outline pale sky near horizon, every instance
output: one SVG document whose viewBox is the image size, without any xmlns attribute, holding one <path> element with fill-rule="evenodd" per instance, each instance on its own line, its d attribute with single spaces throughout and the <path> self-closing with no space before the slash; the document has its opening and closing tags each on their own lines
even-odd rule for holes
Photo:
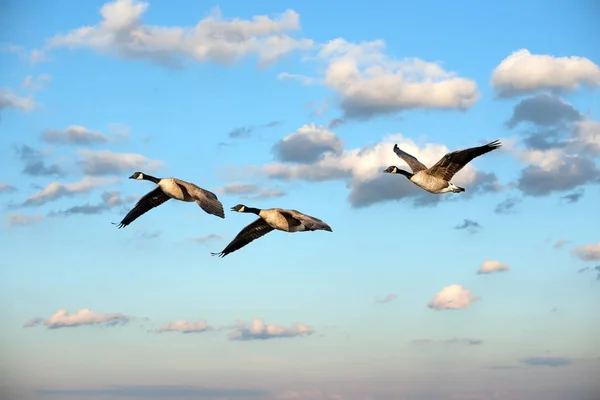
<svg viewBox="0 0 600 400">
<path fill-rule="evenodd" d="M 600 319 L 600 211 L 600 49 L 597 45 L 599 6 L 587 1 L 481 3 L 477 2 L 300 2 L 84 1 L 41 2 L 12 0 L 0 4 L 0 202 L 2 206 L 0 288 L 0 398 L 9 400 L 112 399 L 483 400 L 591 400 L 600 398 Z M 382 173 L 390 164 L 409 169 L 392 151 L 394 143 L 429 166 L 450 151 L 479 145 L 500 138 L 503 147 L 474 160 L 452 179 L 467 192 L 432 196 L 401 176 Z M 225 220 L 205 213 L 195 204 L 169 201 L 120 230 L 114 226 L 154 184 L 126 179 L 135 171 L 187 180 L 217 194 L 225 209 Z M 237 203 L 260 208 L 293 208 L 326 221 L 334 232 L 272 233 L 223 258 L 214 257 L 256 216 L 228 211 Z"/>
</svg>

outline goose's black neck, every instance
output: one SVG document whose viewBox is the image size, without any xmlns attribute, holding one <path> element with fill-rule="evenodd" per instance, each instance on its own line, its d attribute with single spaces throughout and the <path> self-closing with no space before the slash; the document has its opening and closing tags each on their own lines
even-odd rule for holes
<svg viewBox="0 0 600 400">
<path fill-rule="evenodd" d="M 411 173 L 402 169 L 397 169 L 397 173 L 403 175 L 409 179 L 415 174 L 413 174 Z"/>
<path fill-rule="evenodd" d="M 159 183 L 160 179 L 150 175 L 144 174 L 143 177 L 144 181 L 145 180 L 151 181 L 157 184 Z"/>
<path fill-rule="evenodd" d="M 257 215 L 259 214 L 261 210 L 258 208 L 249 207 L 245 207 L 244 212 L 249 213 L 253 213 Z"/>
</svg>

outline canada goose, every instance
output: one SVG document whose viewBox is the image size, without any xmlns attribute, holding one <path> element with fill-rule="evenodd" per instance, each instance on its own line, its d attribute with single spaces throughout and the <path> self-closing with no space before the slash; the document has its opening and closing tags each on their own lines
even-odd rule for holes
<svg viewBox="0 0 600 400">
<path fill-rule="evenodd" d="M 290 210 L 278 208 L 262 209 L 250 207 L 240 204 L 231 208 L 231 211 L 235 211 L 243 213 L 253 213 L 260 217 L 242 229 L 238 234 L 227 246 L 221 253 L 210 253 L 218 256 L 223 257 L 241 248 L 255 240 L 274 230 L 278 230 L 290 233 L 308 231 L 324 230 L 332 232 L 331 227 L 320 219 L 304 214 L 296 210 Z"/>
<path fill-rule="evenodd" d="M 117 226 L 120 228 L 127 226 L 139 217 L 150 210 L 162 204 L 171 198 L 186 202 L 196 202 L 206 213 L 225 218 L 222 204 L 214 193 L 201 188 L 191 183 L 175 178 L 157 178 L 141 172 L 136 172 L 128 179 L 145 180 L 152 181 L 158 185 L 157 187 L 142 197 Z"/>
<path fill-rule="evenodd" d="M 456 151 L 447 154 L 443 157 L 432 167 L 428 168 L 420 162 L 413 156 L 403 151 L 395 144 L 393 150 L 399 158 L 405 161 L 408 166 L 412 169 L 413 173 L 401 169 L 395 166 L 391 166 L 382 172 L 394 174 L 402 174 L 416 185 L 433 194 L 441 194 L 451 192 L 455 193 L 464 192 L 465 189 L 457 186 L 450 182 L 453 176 L 463 168 L 468 163 L 475 158 L 500 147 L 501 143 L 497 140 L 485 145 Z"/>
</svg>

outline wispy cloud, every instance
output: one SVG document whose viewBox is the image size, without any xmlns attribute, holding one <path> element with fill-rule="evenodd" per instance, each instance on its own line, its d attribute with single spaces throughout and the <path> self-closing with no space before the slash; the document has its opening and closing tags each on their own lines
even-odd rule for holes
<svg viewBox="0 0 600 400">
<path fill-rule="evenodd" d="M 43 220 L 44 216 L 40 214 L 31 215 L 19 213 L 12 213 L 7 215 L 6 226 L 9 227 L 13 227 L 30 225 L 35 224 Z"/>
<path fill-rule="evenodd" d="M 175 321 L 166 323 L 155 331 L 159 333 L 168 332 L 180 332 L 185 334 L 194 333 L 200 333 L 210 331 L 214 329 L 209 325 L 205 319 L 202 319 L 198 321 L 179 320 Z"/>
<path fill-rule="evenodd" d="M 6 89 L 0 89 L 0 112 L 6 109 L 10 109 L 11 108 L 26 112 L 32 110 L 37 107 L 37 103 L 34 100 L 33 96 L 24 97 L 20 97 L 14 93 L 10 90 Z"/>
<path fill-rule="evenodd" d="M 498 214 L 510 214 L 514 212 L 514 210 L 515 206 L 519 204 L 522 200 L 522 199 L 515 197 L 510 197 L 499 203 L 495 208 L 494 212 Z"/>
<path fill-rule="evenodd" d="M 49 202 L 65 197 L 69 197 L 83 193 L 87 193 L 96 188 L 117 182 L 118 178 L 111 178 L 89 177 L 85 176 L 82 180 L 70 183 L 52 182 L 45 187 L 40 191 L 31 196 L 26 201 L 22 202 L 22 206 L 40 206 Z"/>
<path fill-rule="evenodd" d="M 566 366 L 572 364 L 573 362 L 572 360 L 564 357 L 529 357 L 524 359 L 520 360 L 521 363 L 531 366 L 542 366 L 555 367 Z"/>
<path fill-rule="evenodd" d="M 317 78 L 298 74 L 294 74 L 283 72 L 278 74 L 277 78 L 280 80 L 289 80 L 296 81 L 303 85 L 307 85 L 322 84 L 324 80 Z"/>
<path fill-rule="evenodd" d="M 275 189 L 265 188 L 256 184 L 237 182 L 232 182 L 216 189 L 217 193 L 228 195 L 237 195 L 245 199 L 254 199 L 259 200 L 264 199 L 281 197 L 287 195 L 283 190 Z"/>
<path fill-rule="evenodd" d="M 562 239 L 555 242 L 552 247 L 555 249 L 559 249 L 563 247 L 571 241 Z"/>
<path fill-rule="evenodd" d="M 32 176 L 52 176 L 61 177 L 67 174 L 65 171 L 59 164 L 46 164 L 43 153 L 27 145 L 21 145 L 14 148 L 16 152 L 24 163 L 23 173 Z"/>
<path fill-rule="evenodd" d="M 483 343 L 482 339 L 472 338 L 451 338 L 443 340 L 421 339 L 415 339 L 410 342 L 416 345 L 439 344 L 457 344 L 478 345 Z"/>
<path fill-rule="evenodd" d="M 314 330 L 309 326 L 297 322 L 288 327 L 282 325 L 272 324 L 266 324 L 261 318 L 253 318 L 248 326 L 244 323 L 240 323 L 238 329 L 229 334 L 229 339 L 235 341 L 263 340 L 279 338 L 288 338 L 300 336 L 308 336 L 313 334 Z"/>
<path fill-rule="evenodd" d="M 284 122 L 281 120 L 274 120 L 262 125 L 254 126 L 249 126 L 239 127 L 235 128 L 229 132 L 228 137 L 234 139 L 238 138 L 247 137 L 251 135 L 255 131 L 259 129 L 272 128 L 280 125 Z"/>
<path fill-rule="evenodd" d="M 0 184 L 0 194 L 4 194 L 16 192 L 17 190 L 18 189 L 14 186 L 9 184 L 1 183 Z"/>
<path fill-rule="evenodd" d="M 464 219 L 462 223 L 455 226 L 454 229 L 459 230 L 466 230 L 470 233 L 473 234 L 478 232 L 482 227 L 479 223 L 473 220 L 468 219 Z"/>
<path fill-rule="evenodd" d="M 89 145 L 105 143 L 112 141 L 112 139 L 97 131 L 91 130 L 85 127 L 76 125 L 72 125 L 62 129 L 49 129 L 43 132 L 41 137 L 45 142 L 53 144 L 70 145 Z"/>
<path fill-rule="evenodd" d="M 117 153 L 106 150 L 95 151 L 87 149 L 82 149 L 77 152 L 82 159 L 82 164 L 83 172 L 87 175 L 97 176 L 102 175 L 118 175 L 127 172 L 139 170 L 145 170 L 151 172 L 155 171 L 163 167 L 163 162 L 150 159 L 140 154 L 132 153 Z"/>
<path fill-rule="evenodd" d="M 561 195 L 561 200 L 569 204 L 577 203 L 578 201 L 582 199 L 585 193 L 585 191 L 583 188 L 579 190 L 562 196 Z"/>
<path fill-rule="evenodd" d="M 226 238 L 222 235 L 216 234 L 210 234 L 208 235 L 196 237 L 189 239 L 190 241 L 202 244 L 214 241 L 223 240 Z"/>
<path fill-rule="evenodd" d="M 458 284 L 454 284 L 445 287 L 438 293 L 436 294 L 428 304 L 428 307 L 435 310 L 458 309 L 462 309 L 470 307 L 475 301 L 480 300 L 480 298 L 473 295 L 471 291 Z"/>
<path fill-rule="evenodd" d="M 26 76 L 23 82 L 22 86 L 29 89 L 38 90 L 43 89 L 47 84 L 51 82 L 52 78 L 49 74 L 41 74 L 37 78 L 31 75 Z"/>
<path fill-rule="evenodd" d="M 488 274 L 500 272 L 505 272 L 510 270 L 510 267 L 508 265 L 496 260 L 484 260 L 477 271 L 477 274 Z"/>
<path fill-rule="evenodd" d="M 103 192 L 101 196 L 102 202 L 95 204 L 86 203 L 86 204 L 74 206 L 64 210 L 55 211 L 50 213 L 49 216 L 67 216 L 79 214 L 84 215 L 89 215 L 100 214 L 110 210 L 116 207 L 126 205 L 138 199 L 138 196 L 133 195 L 122 198 L 120 191 L 110 191 L 108 192 Z"/>
<path fill-rule="evenodd" d="M 393 301 L 398 297 L 397 294 L 393 293 L 391 293 L 387 295 L 382 299 L 378 298 L 378 296 L 375 300 L 375 303 L 381 304 L 385 304 L 389 303 Z"/>
<path fill-rule="evenodd" d="M 600 281 L 600 265 L 598 265 L 594 267 L 587 267 L 581 268 L 577 271 L 580 273 L 589 272 L 593 272 L 597 274 L 596 276 L 596 280 Z"/>
<path fill-rule="evenodd" d="M 130 321 L 131 318 L 120 313 L 105 314 L 96 312 L 86 308 L 80 310 L 73 314 L 69 315 L 66 310 L 62 309 L 59 310 L 48 319 L 45 320 L 38 317 L 29 320 L 22 326 L 26 328 L 33 327 L 39 325 L 43 325 L 50 329 L 56 329 L 68 327 L 75 327 L 87 325 L 108 326 L 122 325 Z"/>
</svg>

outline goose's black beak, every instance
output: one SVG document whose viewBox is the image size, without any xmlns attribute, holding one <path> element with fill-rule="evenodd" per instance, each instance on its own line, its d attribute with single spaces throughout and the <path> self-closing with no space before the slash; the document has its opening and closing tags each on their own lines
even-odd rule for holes
<svg viewBox="0 0 600 400">
<path fill-rule="evenodd" d="M 237 211 L 235 207 L 231 207 L 230 210 L 231 211 Z"/>
<path fill-rule="evenodd" d="M 135 177 L 136 176 L 132 175 L 127 179 L 135 179 Z"/>
</svg>

